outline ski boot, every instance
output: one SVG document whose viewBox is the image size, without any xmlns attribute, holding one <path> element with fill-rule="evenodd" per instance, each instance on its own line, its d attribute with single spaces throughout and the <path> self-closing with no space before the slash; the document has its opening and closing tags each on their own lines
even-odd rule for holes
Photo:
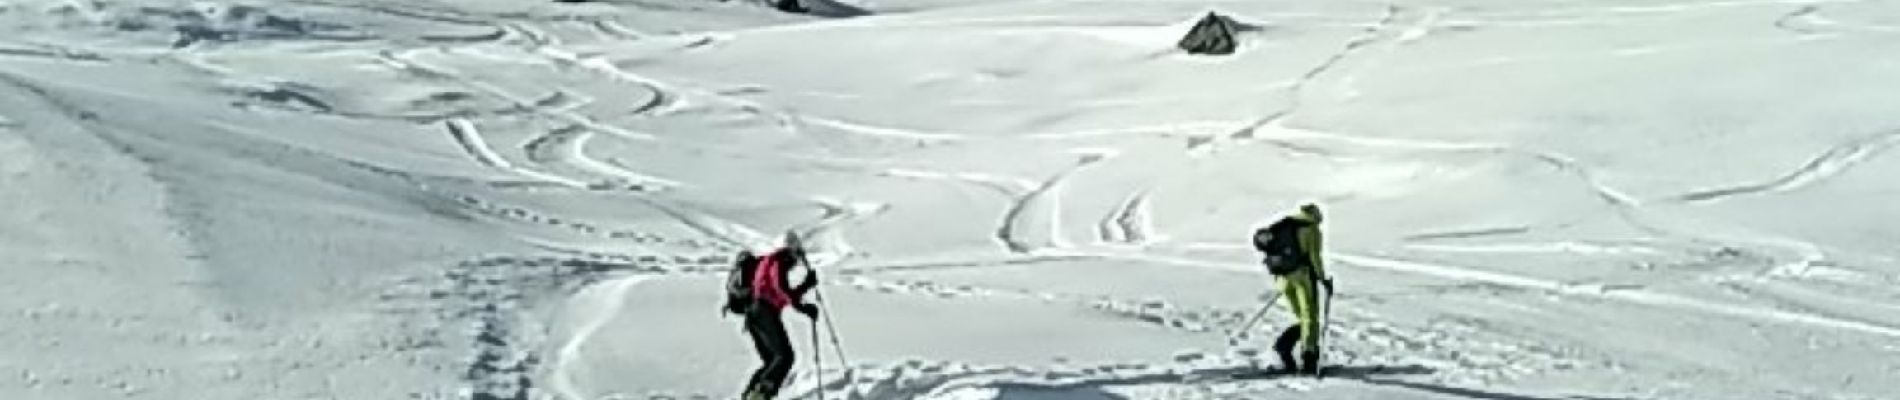
<svg viewBox="0 0 1900 400">
<path fill-rule="evenodd" d="M 1297 326 L 1287 328 L 1281 333 L 1274 343 L 1273 348 L 1280 362 L 1280 368 L 1273 371 L 1276 374 L 1290 374 L 1300 371 L 1299 366 L 1295 361 L 1293 351 L 1298 342 L 1299 336 L 1299 331 Z"/>
<path fill-rule="evenodd" d="M 776 390 L 767 383 L 759 383 L 748 388 L 741 398 L 741 400 L 770 400 L 774 398 Z"/>
<path fill-rule="evenodd" d="M 1301 358 L 1301 364 L 1300 373 L 1305 375 L 1318 376 L 1319 370 L 1319 353 L 1316 351 L 1307 351 L 1302 353 Z"/>
</svg>

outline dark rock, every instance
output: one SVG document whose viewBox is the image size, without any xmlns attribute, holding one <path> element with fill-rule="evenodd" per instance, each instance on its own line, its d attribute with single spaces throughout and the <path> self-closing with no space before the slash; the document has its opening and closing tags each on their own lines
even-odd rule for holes
<svg viewBox="0 0 1900 400">
<path fill-rule="evenodd" d="M 1238 40 L 1235 33 L 1246 29 L 1243 25 L 1228 17 L 1210 11 L 1177 43 L 1178 47 L 1191 54 L 1214 55 L 1229 55 L 1234 53 L 1238 46 Z"/>
</svg>

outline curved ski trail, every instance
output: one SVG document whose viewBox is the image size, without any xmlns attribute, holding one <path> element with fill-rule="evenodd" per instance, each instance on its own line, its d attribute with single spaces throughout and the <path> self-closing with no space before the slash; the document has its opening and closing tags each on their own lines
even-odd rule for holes
<svg viewBox="0 0 1900 400">
<path fill-rule="evenodd" d="M 503 157 L 487 144 L 473 123 L 465 119 L 458 118 L 445 121 L 444 126 L 453 139 L 472 157 L 479 163 L 496 169 L 513 173 L 529 178 L 575 188 L 585 188 L 589 186 L 587 183 L 566 177 L 516 166 Z"/>
<path fill-rule="evenodd" d="M 1900 130 L 1892 130 L 1843 143 L 1827 150 L 1791 172 L 1770 181 L 1694 192 L 1677 196 L 1676 200 L 1693 203 L 1718 201 L 1733 197 L 1745 195 L 1793 191 L 1841 174 L 1865 160 L 1886 152 L 1900 142 Z"/>
<path fill-rule="evenodd" d="M 631 275 L 591 287 L 574 296 L 575 301 L 585 301 L 583 310 L 591 310 L 578 329 L 557 351 L 554 365 L 552 369 L 551 388 L 560 398 L 572 400 L 591 399 L 584 396 L 574 381 L 574 360 L 579 359 L 581 347 L 614 318 L 618 316 L 625 303 L 626 294 L 633 286 L 656 277 L 651 275 Z"/>
</svg>

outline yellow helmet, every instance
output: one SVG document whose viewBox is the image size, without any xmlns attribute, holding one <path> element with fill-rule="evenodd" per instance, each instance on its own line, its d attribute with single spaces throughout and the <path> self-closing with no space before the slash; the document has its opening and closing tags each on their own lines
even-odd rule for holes
<svg viewBox="0 0 1900 400">
<path fill-rule="evenodd" d="M 1299 215 L 1304 218 L 1314 222 L 1318 222 L 1322 221 L 1323 217 L 1322 213 L 1318 205 L 1314 203 L 1307 203 L 1299 206 Z"/>
</svg>

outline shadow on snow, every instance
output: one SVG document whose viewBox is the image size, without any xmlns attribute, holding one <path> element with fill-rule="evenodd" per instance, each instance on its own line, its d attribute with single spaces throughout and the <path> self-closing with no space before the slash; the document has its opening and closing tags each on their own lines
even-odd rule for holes
<svg viewBox="0 0 1900 400">
<path fill-rule="evenodd" d="M 1000 382 L 984 385 L 999 390 L 995 399 L 1036 400 L 1069 400 L 1126 399 L 1103 389 L 1110 386 L 1133 386 L 1153 384 L 1176 384 L 1186 382 L 1211 382 L 1227 380 L 1259 380 L 1276 379 L 1284 376 L 1262 371 L 1256 367 L 1244 366 L 1177 372 L 1173 371 L 1144 374 L 1090 378 L 1060 383 L 1014 382 Z M 1418 365 L 1390 366 L 1380 365 L 1330 367 L 1326 376 L 1348 379 L 1365 379 L 1383 376 L 1420 375 L 1434 373 L 1434 369 Z"/>
<path fill-rule="evenodd" d="M 1001 382 L 985 385 L 998 391 L 995 398 L 1001 400 L 1122 400 L 1126 397 L 1107 391 L 1106 387 L 1177 383 L 1198 381 L 1211 382 L 1226 380 L 1267 380 L 1289 378 L 1284 375 L 1267 372 L 1251 367 L 1231 367 L 1187 372 L 1166 372 L 1127 376 L 1093 378 L 1061 383 Z M 1572 395 L 1552 396 L 1537 396 L 1398 380 L 1394 377 L 1434 374 L 1436 369 L 1420 365 L 1353 365 L 1328 368 L 1325 377 L 1329 379 L 1345 379 L 1379 386 L 1418 391 L 1438 395 L 1481 400 L 1628 400 L 1627 398 Z"/>
</svg>

